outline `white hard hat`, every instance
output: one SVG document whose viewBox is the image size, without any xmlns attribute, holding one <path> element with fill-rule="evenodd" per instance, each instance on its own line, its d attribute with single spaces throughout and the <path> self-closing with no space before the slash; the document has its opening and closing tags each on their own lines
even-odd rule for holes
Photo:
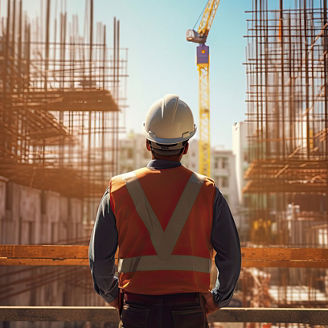
<svg viewBox="0 0 328 328">
<path fill-rule="evenodd" d="M 171 145 L 184 142 L 191 138 L 196 133 L 196 126 L 194 123 L 193 115 L 188 105 L 177 96 L 172 94 L 169 94 L 152 104 L 146 116 L 146 120 L 144 123 L 144 132 L 147 139 L 158 144 Z"/>
</svg>

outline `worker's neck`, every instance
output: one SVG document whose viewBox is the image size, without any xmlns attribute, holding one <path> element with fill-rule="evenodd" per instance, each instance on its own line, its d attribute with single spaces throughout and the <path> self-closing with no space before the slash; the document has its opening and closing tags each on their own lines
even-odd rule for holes
<svg viewBox="0 0 328 328">
<path fill-rule="evenodd" d="M 169 156 L 165 156 L 157 155 L 156 156 L 152 155 L 152 159 L 154 160 L 158 159 L 159 160 L 165 160 L 169 161 L 180 162 L 182 157 L 182 155 Z"/>
</svg>

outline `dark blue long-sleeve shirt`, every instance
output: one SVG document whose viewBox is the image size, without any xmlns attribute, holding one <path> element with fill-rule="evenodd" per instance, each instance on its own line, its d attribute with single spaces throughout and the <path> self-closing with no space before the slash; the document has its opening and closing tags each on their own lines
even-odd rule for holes
<svg viewBox="0 0 328 328">
<path fill-rule="evenodd" d="M 213 220 L 211 236 L 211 242 L 214 249 L 217 253 L 215 257 L 215 263 L 219 273 L 216 285 L 212 291 L 214 301 L 221 307 L 227 306 L 231 298 L 240 273 L 241 256 L 239 238 L 234 221 L 227 203 L 217 187 L 213 207 Z M 107 189 L 99 206 L 89 246 L 89 258 L 91 271 L 95 290 L 100 295 L 109 303 L 113 301 L 118 295 L 118 280 L 115 274 L 115 254 L 118 244 L 118 236 L 115 217 L 111 209 L 110 202 L 110 193 Z M 156 169 L 169 169 L 182 165 L 178 162 L 160 160 L 152 160 L 148 165 L 149 168 Z"/>
</svg>

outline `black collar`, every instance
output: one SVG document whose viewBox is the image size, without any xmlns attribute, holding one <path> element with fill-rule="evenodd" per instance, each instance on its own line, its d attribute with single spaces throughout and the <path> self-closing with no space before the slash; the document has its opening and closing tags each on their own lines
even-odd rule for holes
<svg viewBox="0 0 328 328">
<path fill-rule="evenodd" d="M 151 160 L 148 164 L 147 167 L 151 169 L 164 169 L 175 168 L 181 166 L 181 164 L 180 162 L 165 160 L 157 159 L 153 159 L 155 160 Z"/>
</svg>

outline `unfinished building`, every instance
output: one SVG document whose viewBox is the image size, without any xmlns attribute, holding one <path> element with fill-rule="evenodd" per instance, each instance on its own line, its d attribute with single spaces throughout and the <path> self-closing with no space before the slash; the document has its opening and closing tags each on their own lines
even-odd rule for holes
<svg viewBox="0 0 328 328">
<path fill-rule="evenodd" d="M 327 0 L 318 1 L 314 0 L 284 1 L 253 0 L 253 9 L 249 12 L 248 27 L 248 40 L 246 69 L 247 77 L 247 116 L 249 152 L 249 167 L 244 175 L 248 181 L 244 189 L 247 197 L 250 224 L 249 239 L 251 245 L 282 245 L 288 247 L 328 247 L 328 75 L 328 35 Z M 271 281 L 262 275 L 265 285 L 264 289 L 270 289 L 272 298 L 269 303 L 281 306 L 316 306 L 326 304 L 328 297 L 327 271 L 320 269 L 286 269 L 270 270 Z M 256 306 L 265 306 L 260 300 Z"/>
<path fill-rule="evenodd" d="M 119 134 L 124 128 L 122 117 L 126 104 L 127 50 L 120 47 L 120 22 L 114 18 L 113 26 L 110 30 L 102 23 L 94 23 L 94 0 L 86 1 L 84 23 L 74 14 L 70 20 L 62 1 L 40 1 L 40 17 L 30 19 L 24 9 L 23 0 L 9 0 L 1 3 L 0 30 L 0 244 L 87 244 L 97 205 L 111 176 L 117 173 Z M 104 304 L 93 292 L 89 268 L 49 268 L 33 267 L 24 269 L 16 267 L 1 267 L 0 305 L 55 305 Z"/>
</svg>

